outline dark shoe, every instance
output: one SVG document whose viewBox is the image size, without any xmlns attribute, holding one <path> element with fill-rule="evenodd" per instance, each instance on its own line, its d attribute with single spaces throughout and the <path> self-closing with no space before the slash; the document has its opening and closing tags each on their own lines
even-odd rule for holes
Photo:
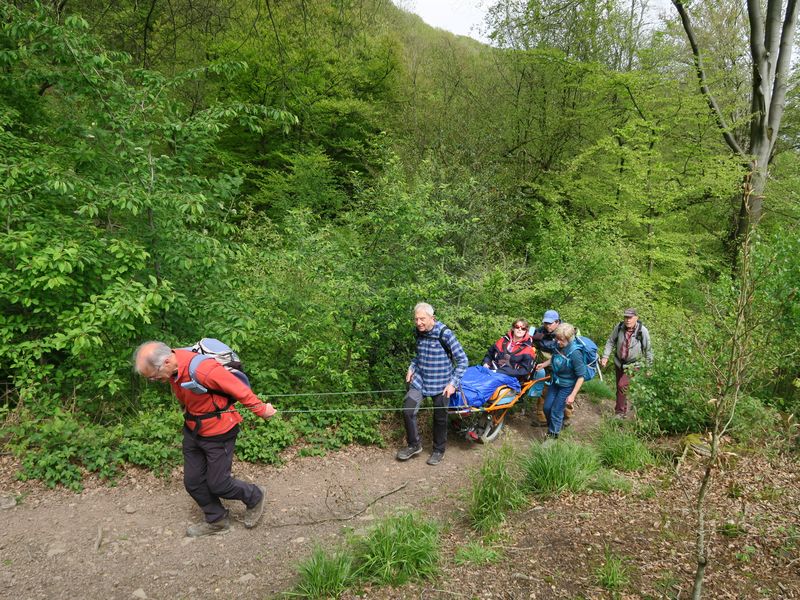
<svg viewBox="0 0 800 600">
<path fill-rule="evenodd" d="M 434 451 L 431 455 L 427 461 L 427 464 L 433 466 L 437 465 L 442 461 L 444 453 L 438 451 Z"/>
<path fill-rule="evenodd" d="M 409 446 L 398 451 L 396 455 L 397 460 L 405 461 L 418 454 L 422 452 L 422 446 L 418 444 L 419 445 L 413 446 Z"/>
<path fill-rule="evenodd" d="M 244 524 L 246 528 L 252 528 L 256 526 L 262 516 L 266 497 L 266 491 L 264 487 L 259 485 L 257 486 L 262 493 L 262 498 L 255 506 L 246 510 L 244 518 Z"/>
<path fill-rule="evenodd" d="M 536 427 L 547 427 L 547 422 L 541 422 L 534 418 L 531 422 L 531 426 Z"/>
<path fill-rule="evenodd" d="M 543 443 L 542 442 L 542 447 L 548 447 L 555 443 L 559 436 L 559 434 L 548 431 L 545 439 Z"/>
<path fill-rule="evenodd" d="M 211 535 L 218 535 L 228 533 L 231 529 L 229 517 L 226 516 L 216 522 L 210 523 L 204 522 L 190 526 L 187 530 L 186 535 L 193 538 Z"/>
</svg>

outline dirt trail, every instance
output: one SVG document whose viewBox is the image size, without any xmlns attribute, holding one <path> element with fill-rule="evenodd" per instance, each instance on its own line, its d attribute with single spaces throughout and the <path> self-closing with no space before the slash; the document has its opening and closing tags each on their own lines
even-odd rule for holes
<svg viewBox="0 0 800 600">
<path fill-rule="evenodd" d="M 427 434 L 424 453 L 403 464 L 394 459 L 396 448 L 353 447 L 322 457 L 293 458 L 280 468 L 236 462 L 233 472 L 237 477 L 266 484 L 269 499 L 261 525 L 249 531 L 242 524 L 243 505 L 232 502 L 233 530 L 226 535 L 195 539 L 185 537 L 185 527 L 202 519 L 199 510 L 183 488 L 179 470 L 167 481 L 141 471 L 131 471 L 113 488 L 91 480 L 80 495 L 12 480 L 16 464 L 9 456 L 0 460 L 0 496 L 16 495 L 22 499 L 16 507 L 0 511 L 0 598 L 28 599 L 233 598 L 265 598 L 293 587 L 297 563 L 307 557 L 315 545 L 337 545 L 344 527 L 362 529 L 384 514 L 412 507 L 435 513 L 450 510 L 469 481 L 467 475 L 491 447 L 466 442 L 451 436 L 444 462 L 434 468 L 425 464 L 431 441 Z M 510 419 L 501 438 L 519 447 L 543 437 L 544 429 L 531 427 L 528 418 L 517 415 Z M 580 398 L 573 428 L 578 435 L 588 431 L 598 419 L 600 408 Z"/>
</svg>

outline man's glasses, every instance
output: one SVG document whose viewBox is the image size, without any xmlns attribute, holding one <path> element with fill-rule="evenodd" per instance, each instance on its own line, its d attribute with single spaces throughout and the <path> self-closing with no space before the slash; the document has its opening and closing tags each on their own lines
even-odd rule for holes
<svg viewBox="0 0 800 600">
<path fill-rule="evenodd" d="M 160 375 L 164 367 L 163 363 L 159 368 L 157 368 L 153 374 L 145 378 L 149 381 L 154 382 L 159 381 Z"/>
</svg>

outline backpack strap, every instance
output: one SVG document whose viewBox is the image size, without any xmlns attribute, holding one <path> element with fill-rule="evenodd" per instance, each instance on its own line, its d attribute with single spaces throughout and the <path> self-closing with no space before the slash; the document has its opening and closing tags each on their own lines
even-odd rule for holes
<svg viewBox="0 0 800 600">
<path fill-rule="evenodd" d="M 454 358 L 452 350 L 446 342 L 445 343 L 444 337 L 445 331 L 449 331 L 448 326 L 443 326 L 438 337 L 439 342 L 447 355 L 451 363 L 454 363 Z"/>
<path fill-rule="evenodd" d="M 198 436 L 202 421 L 215 417 L 219 419 L 223 413 L 230 409 L 236 403 L 236 399 L 229 394 L 215 389 L 210 389 L 201 384 L 197 378 L 197 367 L 205 360 L 214 358 L 208 355 L 198 354 L 191 359 L 188 371 L 189 371 L 190 381 L 181 383 L 181 387 L 199 395 L 204 394 L 208 394 L 220 396 L 226 398 L 226 406 L 220 407 L 213 399 L 211 400 L 216 410 L 198 415 L 192 415 L 185 409 L 184 416 L 185 421 L 192 421 L 195 425 L 191 431 L 194 439 Z M 233 374 L 249 387 L 249 382 L 245 374 L 240 371 L 231 370 Z"/>
</svg>

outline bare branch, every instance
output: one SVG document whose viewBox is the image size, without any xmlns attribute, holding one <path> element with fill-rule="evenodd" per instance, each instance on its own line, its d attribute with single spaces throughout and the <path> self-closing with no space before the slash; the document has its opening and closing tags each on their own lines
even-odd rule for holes
<svg viewBox="0 0 800 600">
<path fill-rule="evenodd" d="M 781 37 L 773 85 L 773 92 L 770 105 L 768 124 L 770 139 L 770 155 L 778 138 L 778 132 L 785 106 L 789 72 L 791 64 L 791 58 L 796 26 L 798 18 L 798 5 L 797 0 L 789 0 L 787 6 Z"/>
<path fill-rule="evenodd" d="M 751 56 L 756 63 L 763 61 L 766 50 L 764 46 L 764 39 L 765 34 L 762 19 L 760 0 L 748 0 L 747 4 L 748 8 L 748 13 L 750 28 L 750 33 Z"/>
<path fill-rule="evenodd" d="M 746 156 L 732 134 L 730 128 L 727 124 L 718 105 L 707 84 L 706 74 L 702 65 L 701 55 L 694 31 L 688 14 L 683 4 L 682 0 L 672 0 L 673 4 L 680 15 L 683 27 L 692 50 L 696 73 L 699 81 L 700 89 L 713 113 L 716 121 L 728 146 L 738 155 L 746 160 Z M 758 0 L 750 0 L 755 2 L 757 4 Z"/>
<path fill-rule="evenodd" d="M 772 78 L 774 71 L 774 66 L 777 59 L 779 38 L 778 33 L 781 28 L 781 21 L 780 23 L 783 0 L 768 0 L 767 11 L 766 28 L 764 42 L 767 55 L 765 57 L 770 66 L 770 78 Z"/>
</svg>

